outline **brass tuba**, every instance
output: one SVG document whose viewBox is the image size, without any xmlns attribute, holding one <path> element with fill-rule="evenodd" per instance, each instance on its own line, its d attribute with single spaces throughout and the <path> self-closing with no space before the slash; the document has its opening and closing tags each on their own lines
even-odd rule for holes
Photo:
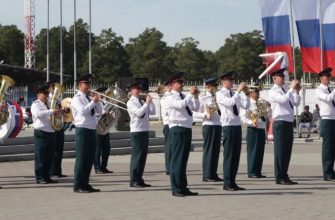
<svg viewBox="0 0 335 220">
<path fill-rule="evenodd" d="M 2 125 L 6 123 L 8 121 L 9 113 L 7 101 L 5 97 L 7 89 L 15 84 L 15 81 L 10 77 L 5 75 L 1 75 L 0 77 L 1 81 L 0 94 L 0 125 Z"/>
<path fill-rule="evenodd" d="M 61 110 L 61 106 L 60 103 L 61 97 L 64 92 L 64 87 L 61 85 L 57 83 L 55 83 L 54 86 L 51 100 L 50 104 L 50 108 L 53 109 L 57 109 Z M 50 117 L 50 121 L 51 125 L 54 130 L 58 131 L 62 129 L 64 125 L 63 119 L 63 115 L 61 114 L 56 114 L 58 115 L 53 115 Z"/>
</svg>

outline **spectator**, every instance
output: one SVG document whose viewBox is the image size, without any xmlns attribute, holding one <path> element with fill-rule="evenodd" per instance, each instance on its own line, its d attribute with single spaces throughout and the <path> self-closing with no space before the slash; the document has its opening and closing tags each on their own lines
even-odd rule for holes
<svg viewBox="0 0 335 220">
<path fill-rule="evenodd" d="M 315 133 L 319 132 L 319 128 L 320 120 L 321 116 L 320 118 L 320 110 L 318 104 L 317 105 L 316 103 L 315 108 L 313 112 L 313 121 L 312 128 L 313 128 L 315 127 L 314 133 L 315 131 Z"/>
<path fill-rule="evenodd" d="M 311 137 L 310 136 L 310 130 L 311 124 L 313 121 L 313 115 L 310 111 L 309 113 L 309 107 L 307 104 L 304 108 L 304 112 L 301 113 L 299 119 L 300 117 L 300 121 L 298 129 L 299 137 L 300 138 L 302 138 L 302 130 L 303 128 L 307 128 L 307 132 L 308 132 L 307 138 Z"/>
</svg>

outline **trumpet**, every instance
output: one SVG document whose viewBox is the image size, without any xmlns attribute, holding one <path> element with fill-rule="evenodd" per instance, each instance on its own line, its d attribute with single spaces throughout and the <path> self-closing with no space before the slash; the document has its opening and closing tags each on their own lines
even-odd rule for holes
<svg viewBox="0 0 335 220">
<path fill-rule="evenodd" d="M 111 97 L 104 94 L 96 91 L 94 90 L 90 90 L 89 93 L 89 95 L 97 95 L 101 96 L 105 99 L 104 102 L 108 104 L 112 105 L 116 107 L 124 110 L 127 111 L 127 109 L 118 105 L 118 103 L 126 106 L 126 103 Z M 78 90 L 77 91 L 78 93 Z"/>
<path fill-rule="evenodd" d="M 146 100 L 146 99 L 149 94 L 150 93 L 145 93 L 143 92 L 139 94 L 139 99 L 142 100 Z M 127 96 L 128 99 L 130 99 L 132 95 L 130 91 Z"/>
</svg>

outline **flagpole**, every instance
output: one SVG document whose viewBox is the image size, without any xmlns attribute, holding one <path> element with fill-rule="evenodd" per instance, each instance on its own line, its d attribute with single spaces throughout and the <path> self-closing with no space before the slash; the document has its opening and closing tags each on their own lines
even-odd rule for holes
<svg viewBox="0 0 335 220">
<path fill-rule="evenodd" d="M 319 17 L 320 33 L 320 71 L 322 71 L 324 67 L 323 62 L 323 36 L 322 19 L 322 13 L 321 4 L 321 0 L 318 0 L 319 13 Z"/>
<path fill-rule="evenodd" d="M 75 92 L 75 88 L 77 77 L 77 63 L 76 46 L 76 0 L 74 0 L 74 28 L 73 26 L 74 30 L 74 39 L 73 37 L 74 43 L 74 94 Z"/>
<path fill-rule="evenodd" d="M 46 62 L 47 62 L 46 70 L 47 74 L 47 82 L 49 82 L 49 0 L 47 2 L 47 55 L 46 59 L 47 58 Z"/>
<path fill-rule="evenodd" d="M 290 0 L 290 16 L 291 30 L 292 49 L 293 63 L 293 67 L 294 79 L 296 79 L 296 70 L 295 53 L 295 45 L 294 30 L 293 13 L 292 4 L 292 0 Z"/>
<path fill-rule="evenodd" d="M 89 74 L 92 74 L 92 56 L 91 41 L 91 0 L 89 0 Z"/>
<path fill-rule="evenodd" d="M 293 17 L 293 13 L 292 0 L 289 1 L 290 5 L 290 19 L 291 27 L 292 49 L 293 63 L 293 67 L 294 79 L 297 79 L 296 73 L 296 69 L 295 54 L 295 45 L 294 30 L 293 25 L 294 27 Z M 299 107 L 298 105 L 295 109 L 295 115 L 298 116 L 299 114 Z M 296 129 L 298 126 L 298 120 L 296 120 Z M 305 101 L 305 96 L 303 96 L 303 104 Z"/>
<path fill-rule="evenodd" d="M 60 83 L 62 86 L 63 82 L 63 40 L 62 23 L 62 0 L 60 0 Z"/>
</svg>

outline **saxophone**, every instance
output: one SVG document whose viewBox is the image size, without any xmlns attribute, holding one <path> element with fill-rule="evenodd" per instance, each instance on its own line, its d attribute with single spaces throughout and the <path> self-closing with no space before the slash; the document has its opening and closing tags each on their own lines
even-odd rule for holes
<svg viewBox="0 0 335 220">
<path fill-rule="evenodd" d="M 59 101 L 60 99 L 61 101 L 61 97 L 64 92 L 64 87 L 61 85 L 57 83 L 55 83 L 50 104 L 50 108 L 53 109 L 61 109 L 61 107 Z M 50 117 L 50 121 L 51 125 L 54 130 L 58 131 L 62 129 L 64 125 L 63 119 L 63 115 L 61 114 L 56 114 L 58 115 L 53 115 Z"/>
<path fill-rule="evenodd" d="M 215 112 L 219 111 L 219 107 L 216 100 L 216 96 L 215 92 L 217 92 L 212 90 L 208 92 L 212 93 L 211 94 L 211 102 L 210 104 L 206 104 L 205 109 L 206 107 L 206 112 L 207 112 L 211 115 Z"/>
<path fill-rule="evenodd" d="M 1 75 L 0 77 L 1 81 L 0 94 L 0 125 L 7 123 L 9 115 L 9 113 L 7 101 L 5 97 L 7 89 L 15 84 L 15 81 L 10 77 L 5 75 Z"/>
</svg>

